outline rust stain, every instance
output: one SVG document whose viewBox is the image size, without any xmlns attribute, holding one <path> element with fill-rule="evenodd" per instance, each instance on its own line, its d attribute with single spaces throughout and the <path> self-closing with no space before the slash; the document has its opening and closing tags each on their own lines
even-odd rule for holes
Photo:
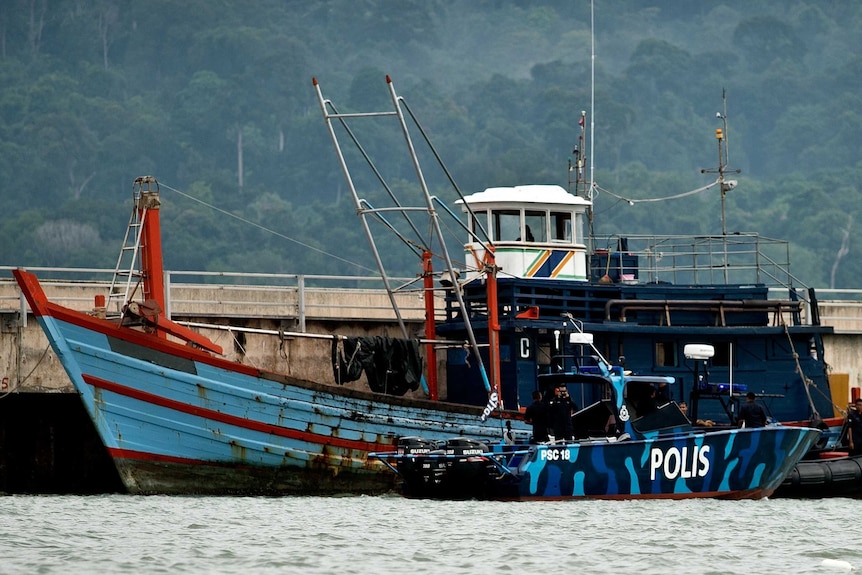
<svg viewBox="0 0 862 575">
<path fill-rule="evenodd" d="M 370 416 L 365 413 L 361 413 L 356 411 L 352 411 L 348 416 L 347 419 L 354 421 L 360 422 L 364 422 L 370 420 Z"/>
<path fill-rule="evenodd" d="M 231 452 L 234 458 L 245 462 L 246 456 L 246 448 L 238 445 L 235 440 L 229 442 L 231 448 Z"/>
<path fill-rule="evenodd" d="M 95 387 L 93 390 L 94 406 L 98 409 L 100 405 L 104 405 L 104 401 L 102 397 L 102 392 L 101 388 Z"/>
<path fill-rule="evenodd" d="M 329 446 L 325 445 L 322 445 L 321 453 L 310 459 L 308 467 L 318 470 L 325 470 L 334 473 L 336 472 L 334 467 L 330 465 L 331 455 Z"/>
</svg>

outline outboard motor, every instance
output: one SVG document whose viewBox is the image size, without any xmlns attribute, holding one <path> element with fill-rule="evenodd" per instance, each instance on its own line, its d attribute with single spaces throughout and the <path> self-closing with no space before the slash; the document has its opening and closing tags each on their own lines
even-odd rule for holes
<svg viewBox="0 0 862 575">
<path fill-rule="evenodd" d="M 490 484 L 499 474 L 494 463 L 482 455 L 490 452 L 489 447 L 484 443 L 476 439 L 461 437 L 457 437 L 446 440 L 444 448 L 446 455 L 446 471 L 440 488 L 445 491 L 447 497 L 456 499 L 487 498 L 489 493 Z"/>
<path fill-rule="evenodd" d="M 444 453 L 439 442 L 424 439 L 417 436 L 406 436 L 398 439 L 397 444 L 397 453 L 402 456 L 410 456 L 398 459 L 398 471 L 403 479 L 402 488 L 405 496 L 426 497 L 435 493 L 439 486 L 446 471 L 446 462 L 442 457 L 430 457 L 431 454 L 442 456 Z"/>
</svg>

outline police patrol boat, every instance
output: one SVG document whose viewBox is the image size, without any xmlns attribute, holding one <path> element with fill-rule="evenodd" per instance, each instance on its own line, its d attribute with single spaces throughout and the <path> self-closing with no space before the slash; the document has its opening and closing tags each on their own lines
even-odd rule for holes
<svg viewBox="0 0 862 575">
<path fill-rule="evenodd" d="M 628 375 L 620 366 L 611 366 L 597 353 L 594 365 L 583 364 L 565 372 L 539 377 L 546 390 L 563 386 L 591 402 L 572 416 L 572 437 L 530 445 L 489 444 L 458 438 L 437 443 L 416 437 L 401 438 L 396 451 L 370 454 L 385 463 L 401 478 L 403 495 L 414 498 L 515 500 L 703 498 L 754 499 L 770 496 L 820 436 L 820 429 L 774 425 L 758 428 L 694 428 L 675 402 L 655 403 L 656 389 L 671 382 L 672 378 Z M 591 342 L 590 334 L 571 334 L 584 343 Z"/>
</svg>

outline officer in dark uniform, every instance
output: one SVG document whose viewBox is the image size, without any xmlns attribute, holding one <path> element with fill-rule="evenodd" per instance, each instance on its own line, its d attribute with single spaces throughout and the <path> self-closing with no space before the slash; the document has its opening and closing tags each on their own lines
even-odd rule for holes
<svg viewBox="0 0 862 575">
<path fill-rule="evenodd" d="M 533 402 L 526 408 L 524 415 L 525 421 L 533 426 L 533 442 L 538 443 L 550 441 L 548 431 L 549 426 L 548 417 L 548 405 L 542 399 L 542 393 L 538 390 L 534 390 L 532 393 Z"/>
<path fill-rule="evenodd" d="M 739 427 L 765 427 L 767 419 L 764 409 L 755 401 L 756 395 L 752 392 L 746 393 L 746 402 L 740 407 L 739 418 Z"/>
<path fill-rule="evenodd" d="M 565 385 L 560 385 L 554 389 L 554 395 L 550 400 L 548 404 L 548 413 L 549 421 L 555 440 L 573 440 L 574 434 L 572 419 L 572 415 L 577 411 L 577 407 L 570 397 Z"/>
<path fill-rule="evenodd" d="M 862 454 L 862 398 L 858 398 L 855 403 L 855 411 L 852 409 L 848 410 L 847 418 L 848 420 L 848 445 L 850 455 L 857 455 Z"/>
</svg>

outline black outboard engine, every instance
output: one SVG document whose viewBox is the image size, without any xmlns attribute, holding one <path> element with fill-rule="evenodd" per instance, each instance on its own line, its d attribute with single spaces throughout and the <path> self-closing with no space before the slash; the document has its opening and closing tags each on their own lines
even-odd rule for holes
<svg viewBox="0 0 862 575">
<path fill-rule="evenodd" d="M 398 459 L 398 471 L 402 478 L 402 490 L 405 496 L 412 497 L 431 497 L 437 490 L 446 472 L 446 461 L 442 457 L 444 451 L 441 447 L 440 442 L 428 440 L 415 436 L 406 436 L 398 439 L 396 446 L 398 455 L 410 457 L 403 457 Z M 428 456 L 432 454 L 437 457 Z"/>
<path fill-rule="evenodd" d="M 446 455 L 446 473 L 440 486 L 441 490 L 445 492 L 446 498 L 455 499 L 487 498 L 490 494 L 490 483 L 500 475 L 493 462 L 488 457 L 482 456 L 490 451 L 486 444 L 476 439 L 461 437 L 456 437 L 446 441 L 444 447 Z"/>
<path fill-rule="evenodd" d="M 490 450 L 486 444 L 476 439 L 461 437 L 457 437 L 444 441 L 431 441 L 413 436 L 399 438 L 397 443 L 398 461 L 398 472 L 402 479 L 402 491 L 406 497 L 453 499 L 490 498 L 493 482 L 501 475 L 490 457 L 485 456 Z"/>
</svg>

